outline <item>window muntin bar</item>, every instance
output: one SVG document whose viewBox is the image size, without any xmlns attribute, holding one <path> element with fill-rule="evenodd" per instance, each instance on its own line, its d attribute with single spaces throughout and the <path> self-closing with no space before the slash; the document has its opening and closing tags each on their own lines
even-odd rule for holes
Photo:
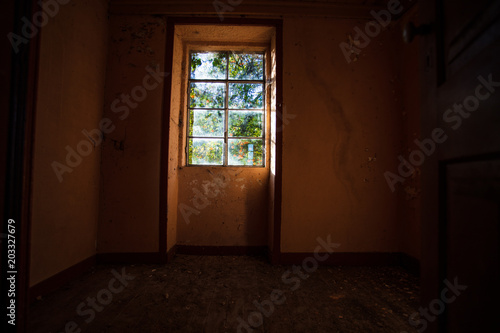
<svg viewBox="0 0 500 333">
<path fill-rule="evenodd" d="M 188 104 L 188 121 L 186 155 L 187 153 L 187 165 L 238 166 L 264 167 L 265 163 L 265 125 L 266 121 L 265 72 L 265 52 L 191 51 L 189 57 Z M 238 65 L 242 63 L 246 66 Z"/>
</svg>

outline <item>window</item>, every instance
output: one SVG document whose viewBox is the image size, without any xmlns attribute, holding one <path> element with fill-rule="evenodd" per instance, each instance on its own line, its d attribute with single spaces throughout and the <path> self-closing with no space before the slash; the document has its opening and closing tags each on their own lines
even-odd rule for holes
<svg viewBox="0 0 500 333">
<path fill-rule="evenodd" d="M 266 117 L 265 80 L 265 52 L 235 52 L 223 51 L 217 52 L 191 51 L 189 57 L 188 98 L 187 160 L 189 165 L 248 166 L 265 166 L 265 121 Z"/>
</svg>

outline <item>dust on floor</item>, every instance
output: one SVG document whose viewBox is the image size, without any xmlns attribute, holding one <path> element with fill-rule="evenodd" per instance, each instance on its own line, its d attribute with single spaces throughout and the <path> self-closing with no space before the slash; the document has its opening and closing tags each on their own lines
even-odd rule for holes
<svg viewBox="0 0 500 333">
<path fill-rule="evenodd" d="M 399 267 L 319 267 L 316 271 L 311 265 L 308 273 L 298 266 L 272 266 L 264 258 L 243 256 L 197 256 L 179 255 L 168 265 L 99 265 L 91 272 L 32 304 L 29 315 L 28 332 L 93 332 L 125 333 L 130 332 L 284 332 L 417 332 L 409 323 L 408 318 L 418 307 L 418 278 Z"/>
</svg>

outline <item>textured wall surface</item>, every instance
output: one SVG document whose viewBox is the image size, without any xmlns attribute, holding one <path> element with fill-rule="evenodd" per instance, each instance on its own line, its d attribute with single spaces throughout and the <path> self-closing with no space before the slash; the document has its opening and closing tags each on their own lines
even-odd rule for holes
<svg viewBox="0 0 500 333">
<path fill-rule="evenodd" d="M 164 19 L 138 16 L 111 16 L 110 21 L 110 37 L 104 110 L 104 116 L 110 118 L 116 126 L 115 130 L 107 135 L 102 147 L 101 186 L 101 197 L 98 246 L 98 253 L 129 252 L 157 252 L 159 245 L 159 193 L 161 130 L 163 91 L 163 83 L 166 79 L 170 80 L 170 76 L 164 77 L 163 68 L 165 45 L 165 32 Z"/>
<path fill-rule="evenodd" d="M 287 112 L 295 116 L 284 129 L 282 252 L 311 252 L 316 244 L 316 238 L 331 235 L 333 241 L 341 244 L 338 252 L 390 252 L 398 250 L 397 231 L 397 211 L 398 195 L 390 191 L 383 175 L 385 171 L 394 168 L 402 138 L 402 122 L 401 103 L 396 93 L 398 52 L 394 47 L 397 36 L 389 31 L 381 33 L 362 49 L 357 60 L 348 63 L 339 46 L 340 42 L 349 41 L 348 37 L 356 26 L 364 29 L 364 22 L 296 18 L 284 20 L 284 98 Z"/>
<path fill-rule="evenodd" d="M 31 286 L 95 254 L 99 208 L 99 190 L 101 147 L 98 133 L 92 130 L 98 129 L 102 116 L 108 38 L 107 1 L 89 0 L 60 6 L 59 11 L 42 30 L 34 154 L 32 223 L 31 232 Z M 54 172 L 53 161 L 59 163 Z M 91 138 L 81 132 L 87 130 Z M 74 151 L 68 157 L 68 151 Z"/>
<path fill-rule="evenodd" d="M 163 81 L 172 79 L 163 73 L 166 43 L 165 19 L 144 15 L 111 15 L 107 21 L 106 7 L 102 1 L 93 0 L 61 7 L 60 13 L 44 28 L 42 37 L 35 146 L 32 219 L 31 286 L 95 254 L 96 238 L 98 253 L 127 252 L 155 252 L 159 251 L 161 126 L 164 114 Z M 394 24 L 372 38 L 360 51 L 356 61 L 347 62 L 338 43 L 345 42 L 360 46 L 350 38 L 355 27 L 364 28 L 366 21 L 327 18 L 287 17 L 284 21 L 284 65 L 283 189 L 281 247 L 282 252 L 309 252 L 315 250 L 316 238 L 330 235 L 333 242 L 340 243 L 339 252 L 405 252 L 419 259 L 420 254 L 419 193 L 418 175 L 392 193 L 384 177 L 386 171 L 397 172 L 398 154 L 406 154 L 418 132 L 418 77 L 416 44 L 408 46 L 400 42 L 400 24 Z M 170 154 L 168 204 L 168 229 L 167 248 L 176 244 L 193 245 L 264 245 L 269 244 L 270 172 L 268 168 L 241 169 L 235 168 L 182 168 L 181 154 Z M 185 138 L 178 133 L 183 118 L 178 116 L 184 100 L 173 95 L 169 150 L 176 151 Z M 79 161 L 67 160 L 68 149 L 85 148 L 90 144 L 93 150 Z M 102 119 L 106 119 L 106 132 L 101 143 L 95 135 L 88 137 L 81 131 L 97 129 Z M 199 212 L 190 214 L 188 223 L 179 209 L 180 205 L 187 205 Z M 181 84 L 181 66 L 174 66 L 173 87 Z M 60 171 L 61 183 L 52 166 L 54 160 L 69 168 Z M 205 194 L 206 201 L 197 201 L 197 193 Z M 218 192 L 209 191 L 215 181 Z M 264 31 L 261 40 L 269 38 Z"/>
<path fill-rule="evenodd" d="M 284 19 L 284 91 L 285 115 L 283 161 L 282 252 L 309 252 L 315 248 L 316 238 L 330 235 L 334 241 L 341 244 L 338 252 L 393 252 L 404 250 L 418 258 L 419 238 L 414 203 L 404 203 L 406 192 L 402 189 L 392 193 L 384 177 L 384 171 L 397 171 L 398 156 L 408 146 L 407 127 L 412 125 L 418 109 L 414 99 L 417 79 L 417 57 L 400 58 L 415 53 L 414 47 L 400 43 L 399 25 L 393 25 L 373 38 L 360 52 L 357 61 L 347 62 L 338 43 L 347 42 L 355 27 L 364 28 L 366 21 L 297 17 Z M 148 97 L 105 143 L 103 153 L 103 188 L 100 248 L 103 252 L 156 251 L 158 234 L 159 128 L 161 117 L 161 91 L 154 90 Z M 269 176 L 254 170 L 246 170 L 238 176 L 236 169 L 223 174 L 229 181 L 229 186 L 197 214 L 191 214 L 189 225 L 181 214 L 169 211 L 169 248 L 173 243 L 195 245 L 249 245 L 266 244 Z M 107 82 L 107 111 L 112 100 L 142 80 L 145 66 L 151 61 L 163 68 L 164 28 L 155 18 L 112 15 L 112 37 Z M 188 168 L 176 171 L 175 158 L 169 172 L 174 188 L 170 188 L 169 199 L 178 199 L 177 203 L 192 206 L 197 189 L 203 193 L 203 185 L 213 179 L 208 171 L 216 174 L 220 169 Z M 139 32 L 142 26 L 150 27 L 150 37 L 144 44 L 130 37 Z M 174 117 L 171 126 L 179 124 Z M 404 227 L 407 219 L 412 223 Z M 137 51 L 144 46 L 145 52 Z M 171 149 L 176 147 L 171 140 Z M 177 225 L 173 225 L 177 215 Z"/>
</svg>

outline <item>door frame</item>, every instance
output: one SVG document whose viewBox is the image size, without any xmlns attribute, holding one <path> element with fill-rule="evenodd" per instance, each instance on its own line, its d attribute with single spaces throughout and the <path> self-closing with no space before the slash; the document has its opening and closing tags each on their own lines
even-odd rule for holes
<svg viewBox="0 0 500 333">
<path fill-rule="evenodd" d="M 4 209 L 1 223 L 2 233 L 7 234 L 7 222 L 10 218 L 15 221 L 16 269 L 17 273 L 16 290 L 16 327 L 7 326 L 7 332 L 25 332 L 28 313 L 29 301 L 28 297 L 30 264 L 30 244 L 33 152 L 37 91 L 39 52 L 41 29 L 29 39 L 28 43 L 20 45 L 17 53 L 9 46 L 12 51 L 10 59 L 2 59 L 2 71 L 10 74 L 10 99 L 8 111 L 8 139 L 5 172 Z M 13 18 L 9 18 L 13 23 L 10 31 L 4 33 L 3 37 L 12 32 L 18 36 L 23 36 L 23 31 L 24 22 L 20 19 L 33 17 L 33 13 L 42 10 L 36 0 L 27 0 L 19 1 L 9 0 L 3 7 L 5 16 L 14 13 Z M 8 286 L 2 278 L 2 305 L 8 301 L 7 294 Z M 2 262 L 6 264 L 7 254 L 7 242 L 2 242 Z M 2 266 L 2 276 L 6 276 L 6 265 Z M 9 40 L 5 38 L 6 42 L 10 44 Z"/>
<path fill-rule="evenodd" d="M 283 104 L 283 21 L 279 19 L 260 19 L 226 18 L 222 21 L 213 17 L 187 17 L 167 16 L 166 21 L 166 47 L 164 71 L 172 74 L 174 51 L 174 40 L 175 26 L 180 25 L 258 26 L 274 27 L 276 32 L 276 106 L 276 121 L 274 130 L 276 131 L 276 155 L 274 197 L 274 210 L 272 230 L 272 246 L 268 246 L 268 258 L 273 263 L 280 262 L 281 248 L 282 193 L 282 166 L 283 120 L 282 114 Z M 175 253 L 175 246 L 173 247 L 174 251 L 167 251 L 168 195 L 169 142 L 169 128 L 171 107 L 172 79 L 165 81 L 164 88 L 161 127 L 160 187 L 159 242 L 159 255 L 162 262 L 169 262 Z"/>
</svg>

